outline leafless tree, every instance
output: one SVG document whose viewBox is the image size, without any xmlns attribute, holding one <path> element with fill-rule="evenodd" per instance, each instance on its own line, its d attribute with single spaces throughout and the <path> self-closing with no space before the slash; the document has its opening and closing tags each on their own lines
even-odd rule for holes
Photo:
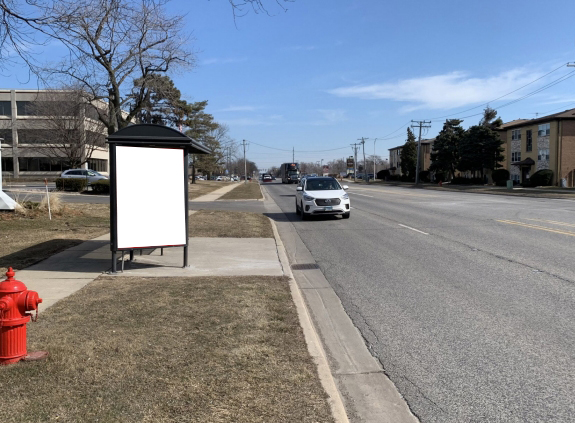
<svg viewBox="0 0 575 423">
<path fill-rule="evenodd" d="M 270 14 L 269 9 L 265 4 L 274 3 L 280 7 L 282 11 L 287 11 L 287 8 L 283 4 L 293 2 L 296 0 L 271 0 L 268 2 L 265 0 L 228 0 L 232 8 L 234 18 L 243 16 L 249 12 L 250 10 L 256 13 L 261 13 Z"/>
<path fill-rule="evenodd" d="M 79 168 L 89 160 L 96 148 L 105 148 L 105 129 L 103 125 L 98 119 L 95 105 L 86 101 L 84 93 L 76 89 L 70 90 L 50 90 L 39 93 L 37 99 L 30 104 L 31 114 L 39 117 L 33 121 L 40 122 L 41 127 L 29 129 L 35 145 L 34 149 L 45 156 L 52 158 L 65 159 L 71 168 Z"/>
<path fill-rule="evenodd" d="M 191 66 L 194 62 L 193 53 L 188 49 L 189 38 L 183 34 L 184 15 L 169 16 L 164 9 L 169 0 L 61 0 L 54 2 L 46 14 L 59 17 L 51 21 L 47 30 L 51 37 L 63 43 L 69 50 L 68 56 L 60 62 L 46 67 L 47 72 L 66 83 L 72 81 L 90 95 L 91 100 L 104 99 L 108 105 L 107 113 L 99 113 L 99 118 L 111 134 L 129 124 L 139 112 L 143 103 L 147 86 L 146 82 L 161 74 L 177 68 Z M 138 84 L 134 85 L 134 80 L 139 80 Z"/>
</svg>

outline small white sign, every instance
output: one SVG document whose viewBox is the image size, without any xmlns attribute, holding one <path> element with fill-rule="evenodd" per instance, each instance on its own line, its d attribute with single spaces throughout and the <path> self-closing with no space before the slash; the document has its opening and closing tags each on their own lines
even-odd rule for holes
<svg viewBox="0 0 575 423">
<path fill-rule="evenodd" d="M 187 181 L 185 177 L 184 150 L 180 149 L 116 146 L 117 235 L 118 250 L 148 247 L 181 246 L 186 244 L 185 209 L 185 185 Z"/>
</svg>

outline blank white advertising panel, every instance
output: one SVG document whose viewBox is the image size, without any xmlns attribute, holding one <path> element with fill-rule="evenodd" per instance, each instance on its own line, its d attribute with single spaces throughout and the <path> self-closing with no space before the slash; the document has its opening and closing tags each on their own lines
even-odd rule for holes
<svg viewBox="0 0 575 423">
<path fill-rule="evenodd" d="M 118 249 L 127 249 L 147 247 L 177 246 L 186 245 L 185 208 L 185 183 L 184 151 L 179 149 L 116 146 L 117 232 Z"/>
</svg>

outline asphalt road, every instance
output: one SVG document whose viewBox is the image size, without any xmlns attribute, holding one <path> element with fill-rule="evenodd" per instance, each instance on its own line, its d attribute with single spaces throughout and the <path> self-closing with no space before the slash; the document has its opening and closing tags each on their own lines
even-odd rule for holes
<svg viewBox="0 0 575 423">
<path fill-rule="evenodd" d="M 350 220 L 333 217 L 321 217 L 302 222 L 295 213 L 295 185 L 267 184 L 267 190 L 294 225 L 368 345 L 408 403 L 414 414 L 424 422 L 573 422 L 575 414 L 575 268 L 573 259 L 575 236 L 575 201 L 502 196 L 425 190 L 399 187 L 353 186 L 349 190 L 353 208 Z"/>
</svg>

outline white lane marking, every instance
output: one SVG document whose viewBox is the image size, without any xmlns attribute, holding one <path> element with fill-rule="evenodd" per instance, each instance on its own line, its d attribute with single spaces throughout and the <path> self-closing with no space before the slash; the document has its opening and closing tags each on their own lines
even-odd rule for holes
<svg viewBox="0 0 575 423">
<path fill-rule="evenodd" d="M 374 198 L 374 196 L 362 194 L 357 193 L 353 192 L 351 192 L 351 194 L 356 195 L 363 196 L 367 197 Z"/>
<path fill-rule="evenodd" d="M 408 229 L 412 230 L 425 235 L 429 235 L 429 233 L 426 233 L 417 229 L 401 224 L 398 225 Z"/>
</svg>

